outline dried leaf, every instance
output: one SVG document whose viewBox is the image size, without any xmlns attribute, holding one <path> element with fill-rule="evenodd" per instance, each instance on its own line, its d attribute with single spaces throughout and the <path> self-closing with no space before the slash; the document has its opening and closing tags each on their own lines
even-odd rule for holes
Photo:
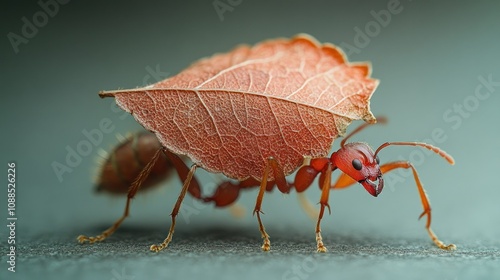
<svg viewBox="0 0 500 280">
<path fill-rule="evenodd" d="M 268 156 L 276 158 L 287 176 L 302 164 L 304 155 L 315 158 L 327 156 L 334 139 L 343 133 L 352 120 L 364 119 L 369 122 L 376 122 L 369 108 L 369 100 L 379 81 L 369 77 L 371 68 L 368 63 L 349 64 L 341 50 L 330 44 L 321 45 L 309 36 L 300 35 L 291 39 L 278 39 L 263 42 L 254 46 L 241 46 L 226 54 L 219 54 L 199 61 L 175 76 L 144 88 L 125 90 L 101 92 L 101 97 L 114 96 L 118 105 L 133 115 L 145 128 L 154 132 L 165 147 L 177 154 L 187 155 L 198 165 L 212 172 L 220 172 L 231 178 L 241 180 L 251 177 L 261 180 Z M 271 173 L 269 179 L 274 179 Z"/>
</svg>

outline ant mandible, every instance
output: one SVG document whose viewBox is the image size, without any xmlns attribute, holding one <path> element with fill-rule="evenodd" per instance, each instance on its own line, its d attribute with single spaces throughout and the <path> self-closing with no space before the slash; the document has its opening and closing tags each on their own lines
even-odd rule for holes
<svg viewBox="0 0 500 280">
<path fill-rule="evenodd" d="M 427 216 L 426 228 L 433 242 L 440 248 L 446 250 L 453 250 L 457 247 L 453 244 L 447 245 L 440 241 L 430 227 L 431 223 L 431 209 L 429 201 L 415 168 L 410 161 L 396 161 L 380 165 L 378 154 L 383 148 L 393 145 L 419 146 L 429 149 L 444 158 L 452 165 L 454 164 L 453 158 L 442 150 L 430 144 L 419 142 L 387 142 L 378 147 L 374 152 L 368 144 L 360 142 L 346 143 L 349 138 L 371 124 L 366 123 L 357 128 L 349 134 L 341 141 L 339 150 L 335 152 L 328 158 L 317 158 L 311 159 L 310 163 L 301 167 L 298 171 L 295 178 L 294 185 L 298 193 L 302 192 L 310 186 L 317 175 L 320 174 L 319 184 L 322 191 L 320 202 L 320 209 L 316 227 L 317 252 L 327 252 L 322 240 L 320 223 L 326 206 L 331 214 L 330 207 L 328 203 L 329 193 L 331 189 L 338 189 L 345 188 L 352 185 L 357 182 L 361 184 L 372 196 L 376 197 L 381 193 L 384 186 L 383 174 L 398 168 L 411 169 L 414 177 L 421 200 L 424 211 L 419 217 Z M 332 172 L 337 169 L 343 172 L 340 176 L 335 184 L 330 185 Z M 377 118 L 379 123 L 386 123 L 386 118 Z"/>
</svg>

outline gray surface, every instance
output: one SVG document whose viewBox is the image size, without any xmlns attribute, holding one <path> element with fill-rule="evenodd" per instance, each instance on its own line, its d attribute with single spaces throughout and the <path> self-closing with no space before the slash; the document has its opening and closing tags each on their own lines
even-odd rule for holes
<svg viewBox="0 0 500 280">
<path fill-rule="evenodd" d="M 142 129 L 131 117 L 111 109 L 114 100 L 97 98 L 99 90 L 137 87 L 177 73 L 199 58 L 226 51 L 241 43 L 253 44 L 269 38 L 289 37 L 302 32 L 309 33 L 321 41 L 339 45 L 354 44 L 356 26 L 362 29 L 374 20 L 371 13 L 386 9 L 389 1 L 244 1 L 226 14 L 221 22 L 211 1 L 174 1 L 128 2 L 69 1 L 15 53 L 6 36 L 10 32 L 21 33 L 23 16 L 29 19 L 42 8 L 34 1 L 10 1 L 1 8 L 1 52 L 0 153 L 3 167 L 8 160 L 17 162 L 17 204 L 18 272 L 12 275 L 6 272 L 6 255 L 2 253 L 0 271 L 1 279 L 118 279 L 122 270 L 138 279 L 166 277 L 200 276 L 206 279 L 295 279 L 287 272 L 313 258 L 318 265 L 314 271 L 297 279 L 401 279 L 425 277 L 439 279 L 499 279 L 500 187 L 498 182 L 500 125 L 500 88 L 496 85 L 487 99 L 465 114 L 453 113 L 453 121 L 443 115 L 472 99 L 482 76 L 500 82 L 498 1 L 401 1 L 402 10 L 357 53 L 349 54 L 350 61 L 372 61 L 373 73 L 382 82 L 370 101 L 373 114 L 388 116 L 389 125 L 370 128 L 352 140 L 365 141 L 376 147 L 385 141 L 428 140 L 435 129 L 442 129 L 447 138 L 438 145 L 454 156 L 457 165 L 449 166 L 440 157 L 411 158 L 419 150 L 407 147 L 386 148 L 380 155 L 381 162 L 413 158 L 431 200 L 433 212 L 433 228 L 443 241 L 457 243 L 458 250 L 452 253 L 438 251 L 429 240 L 424 229 L 425 221 L 415 221 L 422 210 L 413 180 L 403 171 L 386 176 L 385 190 L 376 200 L 358 186 L 331 194 L 332 216 L 326 216 L 323 223 L 325 241 L 331 250 L 327 255 L 314 255 L 314 224 L 299 207 L 294 194 L 284 196 L 276 193 L 266 195 L 263 206 L 265 224 L 272 238 L 273 251 L 268 254 L 259 252 L 260 240 L 255 219 L 250 214 L 256 195 L 255 190 L 245 192 L 239 201 L 247 211 L 243 219 L 233 219 L 228 211 L 198 205 L 187 197 L 183 207 L 197 210 L 194 215 L 181 214 L 171 250 L 154 255 L 148 251 L 148 246 L 163 239 L 169 223 L 168 215 L 181 185 L 175 178 L 164 183 L 162 188 L 138 197 L 132 204 L 132 216 L 110 240 L 96 246 L 80 246 L 74 241 L 77 234 L 96 234 L 114 221 L 123 211 L 124 199 L 95 195 L 91 178 L 98 149 L 108 149 L 117 143 L 114 133 L 125 133 Z M 72 148 L 85 139 L 81 131 L 96 129 L 103 118 L 110 118 L 115 128 L 60 181 L 52 170 L 52 162 L 65 162 L 67 146 Z M 197 175 L 208 194 L 219 178 L 200 171 Z M 6 226 L 0 223 L 0 250 L 6 251 Z M 3 192 L 0 201 L 0 220 L 6 222 L 6 200 Z M 318 201 L 318 188 L 314 186 L 306 192 L 311 201 Z M 151 75 L 157 67 L 162 73 Z"/>
<path fill-rule="evenodd" d="M 267 279 L 329 279 L 340 277 L 344 279 L 396 279 L 403 276 L 408 279 L 498 279 L 500 272 L 498 265 L 500 257 L 500 250 L 491 248 L 491 244 L 471 243 L 460 243 L 458 251 L 448 252 L 437 249 L 427 240 L 397 240 L 384 237 L 373 237 L 353 232 L 335 235 L 326 240 L 331 252 L 327 254 L 318 254 L 313 252 L 315 243 L 312 235 L 296 234 L 297 230 L 274 232 L 272 240 L 272 252 L 261 253 L 256 228 L 212 227 L 207 229 L 193 228 L 176 232 L 175 241 L 168 250 L 157 254 L 148 251 L 149 245 L 163 239 L 159 228 L 144 227 L 140 229 L 124 227 L 116 236 L 104 243 L 92 246 L 83 246 L 75 244 L 72 234 L 62 237 L 46 235 L 37 236 L 36 243 L 21 245 L 20 250 L 26 252 L 19 256 L 18 279 L 37 279 L 40 271 L 44 271 L 54 279 L 194 279 L 201 276 L 205 279 L 254 279 L 259 275 Z"/>
</svg>

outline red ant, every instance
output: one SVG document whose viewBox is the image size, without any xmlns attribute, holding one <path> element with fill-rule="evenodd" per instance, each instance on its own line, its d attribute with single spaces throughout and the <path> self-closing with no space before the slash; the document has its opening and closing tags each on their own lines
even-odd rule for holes
<svg viewBox="0 0 500 280">
<path fill-rule="evenodd" d="M 216 207 L 224 207 L 232 204 L 237 200 L 240 190 L 260 186 L 260 190 L 258 195 L 254 212 L 257 216 L 261 233 L 264 240 L 262 249 L 267 252 L 270 248 L 269 236 L 266 232 L 260 217 L 262 200 L 265 191 L 271 191 L 276 184 L 281 193 L 289 193 L 292 188 L 296 189 L 298 193 L 305 191 L 320 173 L 319 184 L 322 191 L 316 230 L 317 252 L 327 252 L 322 240 L 320 223 L 326 206 L 331 213 L 328 201 L 330 189 L 339 189 L 348 187 L 358 182 L 372 195 L 376 197 L 380 194 L 384 186 L 383 174 L 398 168 L 412 169 L 424 210 L 419 218 L 427 215 L 426 229 L 434 243 L 441 249 L 450 250 L 457 249 L 454 244 L 446 245 L 438 239 L 430 227 L 431 221 L 431 209 L 427 196 L 413 165 L 407 161 L 397 161 L 381 165 L 377 154 L 384 148 L 391 145 L 403 145 L 424 147 L 436 153 L 446 159 L 450 164 L 454 164 L 453 158 L 442 150 L 429 144 L 417 142 L 386 142 L 374 151 L 366 143 L 358 142 L 345 144 L 347 140 L 370 124 L 366 123 L 354 130 L 341 141 L 339 150 L 335 152 L 329 157 L 312 159 L 298 170 L 293 184 L 286 181 L 283 171 L 274 158 L 269 158 L 266 172 L 262 183 L 251 177 L 236 184 L 227 181 L 220 184 L 212 196 L 202 198 L 200 186 L 194 176 L 195 164 L 190 170 L 178 156 L 161 147 L 152 134 L 148 136 L 144 134 L 139 135 L 138 140 L 131 138 L 130 143 L 143 139 L 151 143 L 135 147 L 132 143 L 129 148 L 136 147 L 132 154 L 127 151 L 127 143 L 117 148 L 113 154 L 118 154 L 119 148 L 123 146 L 123 153 L 131 157 L 138 154 L 145 154 L 143 162 L 149 161 L 142 170 L 128 171 L 138 176 L 128 190 L 128 196 L 124 215 L 111 227 L 100 235 L 93 237 L 79 236 L 78 240 L 83 243 L 87 240 L 91 243 L 103 240 L 114 232 L 128 215 L 131 200 L 143 184 L 149 187 L 149 173 L 154 174 L 160 172 L 158 167 L 165 166 L 164 170 L 175 168 L 180 178 L 184 183 L 183 189 L 172 212 L 172 223 L 169 235 L 159 250 L 157 245 L 152 245 L 151 250 L 158 251 L 164 248 L 171 240 L 176 216 L 179 212 L 180 206 L 186 192 L 190 193 L 195 198 L 207 202 L 214 202 Z M 335 184 L 331 185 L 331 174 L 337 169 L 343 172 Z M 117 185 L 115 192 L 120 193 L 125 193 L 124 185 Z M 275 176 L 273 181 L 267 181 L 267 175 L 272 171 Z M 102 177 L 108 177 L 113 178 L 114 174 L 108 170 Z M 386 123 L 386 118 L 378 118 L 378 123 Z M 108 188 L 112 188 L 115 182 L 107 179 L 110 184 Z M 148 149 L 147 153 L 142 151 Z M 164 177 L 157 175 L 153 177 Z M 123 161 L 127 163 L 132 161 Z"/>
</svg>

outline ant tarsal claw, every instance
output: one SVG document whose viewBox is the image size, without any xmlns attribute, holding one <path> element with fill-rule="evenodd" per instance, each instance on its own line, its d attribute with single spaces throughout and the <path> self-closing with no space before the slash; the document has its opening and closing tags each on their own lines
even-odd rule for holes
<svg viewBox="0 0 500 280">
<path fill-rule="evenodd" d="M 326 253 L 328 251 L 326 247 L 323 245 L 319 246 L 318 245 L 317 252 L 320 253 Z"/>
</svg>

